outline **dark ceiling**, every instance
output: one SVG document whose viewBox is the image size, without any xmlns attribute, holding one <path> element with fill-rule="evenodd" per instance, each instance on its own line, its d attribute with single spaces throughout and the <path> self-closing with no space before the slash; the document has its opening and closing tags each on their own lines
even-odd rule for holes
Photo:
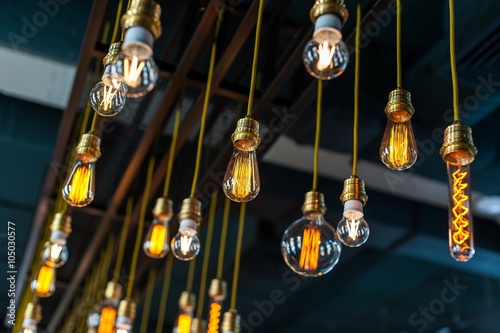
<svg viewBox="0 0 500 333">
<path fill-rule="evenodd" d="M 448 1 L 403 1 L 403 77 L 416 109 L 413 124 L 421 153 L 414 168 L 401 174 L 383 169 L 377 153 L 386 121 L 384 110 L 388 94 L 396 85 L 394 0 L 363 0 L 360 109 L 360 178 L 365 179 L 369 198 L 364 212 L 372 230 L 369 241 L 359 249 L 343 248 L 339 264 L 325 277 L 304 280 L 291 272 L 281 258 L 280 239 L 287 226 L 300 217 L 304 193 L 310 190 L 314 133 L 316 81 L 306 73 L 301 62 L 302 48 L 313 32 L 308 12 L 314 1 L 268 0 L 265 9 L 259 66 L 259 81 L 254 112 L 261 125 L 260 167 L 262 191 L 248 206 L 237 308 L 242 316 L 242 332 L 378 332 L 383 333 L 440 332 L 492 333 L 500 327 L 500 210 L 479 211 L 479 201 L 500 195 L 500 141 L 497 130 L 500 119 L 500 1 L 456 2 L 457 59 L 463 121 L 471 126 L 479 153 L 471 168 L 477 206 L 475 224 L 477 255 L 468 263 L 456 263 L 447 254 L 446 168 L 438 153 L 442 140 L 442 129 L 448 125 L 452 99 L 448 44 Z M 18 271 L 18 294 L 24 288 L 33 260 L 40 260 L 36 251 L 57 195 L 78 130 L 90 89 L 98 80 L 95 68 L 108 50 L 118 1 L 53 1 L 58 9 L 35 33 L 27 34 L 23 24 L 42 11 L 41 0 L 3 3 L 0 24 L 0 49 L 19 52 L 18 63 L 0 52 L 0 220 L 16 224 L 16 263 Z M 77 332 L 65 325 L 70 317 L 75 324 L 91 305 L 80 299 L 86 278 L 107 244 L 108 236 L 120 234 L 127 196 L 136 198 L 122 277 L 126 283 L 149 156 L 155 153 L 157 161 L 148 211 L 161 193 L 176 107 L 182 107 L 182 121 L 170 194 L 176 208 L 189 195 L 213 29 L 222 1 L 161 0 L 163 34 L 155 44 L 155 56 L 162 73 L 156 88 L 142 100 L 129 100 L 125 110 L 113 119 L 101 120 L 103 154 L 97 164 L 96 198 L 88 208 L 70 210 L 74 228 L 69 240 L 70 261 L 58 270 L 56 294 L 41 301 L 44 319 L 39 326 L 41 332 Z M 217 188 L 232 149 L 230 135 L 246 107 L 258 1 L 229 0 L 223 17 L 197 195 L 206 207 L 212 191 Z M 354 65 L 350 63 L 345 73 L 325 86 L 321 142 L 319 190 L 325 194 L 328 211 L 325 218 L 335 226 L 341 215 L 342 180 L 350 176 Z M 159 269 L 146 332 L 155 332 L 165 260 L 151 260 L 141 252 L 135 288 L 139 307 L 134 332 L 139 332 L 149 268 Z M 55 108 L 49 95 L 44 103 L 26 96 L 32 80 L 40 90 L 63 89 L 43 71 L 49 63 L 72 68 L 71 89 L 63 107 Z M 170 331 L 176 315 L 178 297 L 185 287 L 188 263 L 174 262 L 164 331 Z M 224 271 L 224 278 L 231 282 L 239 206 L 233 203 Z M 208 278 L 214 278 L 221 225 L 223 200 L 219 202 Z M 355 1 L 345 1 L 351 15 L 342 32 L 351 50 L 354 44 Z M 9 68 L 29 67 L 23 56 L 43 62 L 31 72 L 14 75 Z M 0 314 L 4 314 L 8 303 L 6 278 L 0 281 Z M 201 259 L 197 263 L 194 292 L 199 290 Z M 0 257 L 1 267 L 7 267 L 7 247 L 3 245 Z M 208 209 L 205 209 L 201 238 L 204 245 Z M 12 92 L 5 87 L 18 85 L 26 91 Z M 1 244 L 6 244 L 6 228 L 0 232 Z M 72 318 L 70 309 L 78 309 Z"/>
</svg>

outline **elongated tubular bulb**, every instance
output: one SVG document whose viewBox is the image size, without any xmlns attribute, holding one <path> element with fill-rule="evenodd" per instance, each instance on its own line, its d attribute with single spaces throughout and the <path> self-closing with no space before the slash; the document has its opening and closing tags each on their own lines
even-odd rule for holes
<svg viewBox="0 0 500 333">
<path fill-rule="evenodd" d="M 220 279 L 213 279 L 211 282 L 208 294 L 209 294 L 210 298 L 208 328 L 207 333 L 218 333 L 220 325 L 221 319 L 222 304 L 225 299 L 227 295 L 227 283 Z"/>
<path fill-rule="evenodd" d="M 179 299 L 179 314 L 177 318 L 176 322 L 174 326 L 173 333 L 190 333 L 191 329 L 191 324 L 193 317 L 193 312 L 195 307 L 196 297 L 195 295 L 187 291 L 183 291 Z"/>
<path fill-rule="evenodd" d="M 169 252 L 169 222 L 173 215 L 173 202 L 167 198 L 161 197 L 156 200 L 155 206 L 153 210 L 154 220 L 147 233 L 143 244 L 143 248 L 147 256 L 154 258 L 163 258 Z"/>
<path fill-rule="evenodd" d="M 105 297 L 102 303 L 102 306 L 99 310 L 99 322 L 97 328 L 97 333 L 112 333 L 114 332 L 118 309 L 118 305 L 122 296 L 122 286 L 114 281 L 107 282 L 107 285 L 105 291 Z"/>
<path fill-rule="evenodd" d="M 31 283 L 31 287 L 32 291 L 36 293 L 39 297 L 43 298 L 51 296 L 55 292 L 56 286 L 55 287 L 56 275 L 56 271 L 54 267 L 47 266 L 44 262 L 38 270 L 34 278 Z"/>
</svg>

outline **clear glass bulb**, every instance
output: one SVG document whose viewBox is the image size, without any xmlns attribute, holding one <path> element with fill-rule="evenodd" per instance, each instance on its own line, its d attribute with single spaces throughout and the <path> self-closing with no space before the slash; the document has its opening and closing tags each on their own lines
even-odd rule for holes
<svg viewBox="0 0 500 333">
<path fill-rule="evenodd" d="M 461 262 L 465 262 L 471 259 L 475 252 L 474 244 L 473 219 L 471 209 L 470 163 L 466 162 L 458 155 L 454 162 L 450 160 L 447 164 L 449 191 L 449 247 L 451 256 L 457 261 Z M 460 155 L 459 152 L 454 154 Z"/>
<path fill-rule="evenodd" d="M 414 134 L 411 123 L 411 119 L 405 122 L 395 122 L 389 119 L 383 136 L 383 137 L 379 152 L 381 160 L 389 169 L 400 171 L 410 168 L 417 161 L 418 150 Z"/>
<path fill-rule="evenodd" d="M 340 76 L 346 69 L 349 59 L 349 52 L 344 42 L 339 37 L 340 33 L 332 30 L 322 30 L 314 34 L 313 38 L 306 45 L 303 52 L 303 60 L 305 67 L 309 74 L 318 79 L 325 80 L 329 80 Z"/>
<path fill-rule="evenodd" d="M 222 184 L 223 190 L 226 196 L 233 201 L 238 202 L 247 202 L 253 200 L 258 194 L 260 190 L 260 179 L 256 154 L 256 150 L 248 151 L 234 147 L 233 154 L 229 162 Z"/>
<path fill-rule="evenodd" d="M 283 236 L 281 243 L 281 249 L 283 257 L 286 263 L 295 273 L 309 277 L 315 277 L 323 275 L 331 271 L 338 261 L 341 253 L 341 246 L 337 238 L 334 228 L 321 215 L 314 219 L 309 219 L 303 217 L 292 224 L 288 227 Z"/>
<path fill-rule="evenodd" d="M 51 267 L 43 263 L 35 274 L 35 278 L 31 282 L 31 290 L 36 293 L 39 297 L 43 298 L 51 296 L 55 292 L 56 286 L 55 287 L 56 275 L 56 271 L 54 267 Z"/>
<path fill-rule="evenodd" d="M 337 235 L 340 241 L 345 245 L 349 247 L 358 247 L 366 242 L 369 237 L 369 226 L 363 217 L 358 218 L 352 217 L 347 217 L 343 216 L 337 227 Z"/>
<path fill-rule="evenodd" d="M 137 98 L 143 96 L 153 89 L 157 82 L 158 81 L 159 71 L 156 63 L 152 57 L 146 59 L 142 59 L 137 56 L 126 56 L 122 53 L 121 53 L 114 64 L 118 73 L 123 76 L 125 82 L 128 87 L 127 96 L 131 98 Z"/>
<path fill-rule="evenodd" d="M 171 248 L 172 252 L 176 258 L 184 261 L 188 261 L 194 259 L 198 254 L 200 250 L 200 242 L 197 236 L 197 231 L 194 226 L 197 222 L 187 219 L 181 221 L 180 224 L 179 230 L 175 237 L 171 241 Z M 186 223 L 193 225 L 193 227 L 184 227 L 183 224 Z"/>
<path fill-rule="evenodd" d="M 210 304 L 208 326 L 208 328 L 207 333 L 218 333 L 221 319 L 222 301 L 217 301 L 211 297 Z"/>
<path fill-rule="evenodd" d="M 83 160 L 78 158 L 63 184 L 62 195 L 65 201 L 70 205 L 74 207 L 85 207 L 93 201 L 95 194 L 95 160 Z"/>
<path fill-rule="evenodd" d="M 100 115 L 106 117 L 114 116 L 115 115 L 122 111 L 126 103 L 126 96 L 128 89 L 126 84 L 122 82 L 117 81 L 112 84 L 106 84 L 103 80 L 94 86 L 90 93 L 90 98 L 91 104 L 94 110 Z"/>
<path fill-rule="evenodd" d="M 160 219 L 157 217 L 155 217 L 152 224 L 149 229 L 144 241 L 143 246 L 144 251 L 149 257 L 158 259 L 165 257 L 169 250 L 168 219 Z"/>
<path fill-rule="evenodd" d="M 42 252 L 42 259 L 46 265 L 51 267 L 58 268 L 62 266 L 67 262 L 69 255 L 68 248 L 67 250 L 66 240 L 62 241 L 63 240 L 56 241 L 52 240 L 46 243 Z"/>
<path fill-rule="evenodd" d="M 87 328 L 96 332 L 100 322 L 100 314 L 102 309 L 100 305 L 95 305 L 91 312 L 90 313 L 87 319 Z"/>
</svg>

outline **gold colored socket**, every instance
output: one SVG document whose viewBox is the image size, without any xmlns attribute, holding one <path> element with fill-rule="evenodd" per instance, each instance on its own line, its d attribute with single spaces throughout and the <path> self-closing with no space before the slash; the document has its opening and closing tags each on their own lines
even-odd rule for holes
<svg viewBox="0 0 500 333">
<path fill-rule="evenodd" d="M 152 211 L 153 215 L 160 219 L 165 219 L 169 220 L 172 218 L 173 214 L 173 204 L 172 200 L 169 199 L 164 197 L 158 197 L 155 203 L 155 206 Z"/>
<path fill-rule="evenodd" d="M 68 234 L 72 232 L 71 225 L 72 218 L 64 212 L 60 212 L 55 214 L 54 218 L 50 226 L 51 230 L 59 230 L 64 232 Z"/>
<path fill-rule="evenodd" d="M 218 279 L 212 279 L 211 282 L 210 287 L 208 293 L 210 297 L 217 301 L 222 301 L 226 299 L 227 295 L 227 284 L 225 281 Z"/>
<path fill-rule="evenodd" d="M 230 331 L 234 333 L 240 333 L 240 316 L 235 309 L 232 309 L 227 312 L 224 313 L 221 328 L 222 328 L 222 332 L 226 331 Z"/>
<path fill-rule="evenodd" d="M 192 308 L 196 307 L 195 306 L 196 300 L 196 295 L 187 291 L 183 291 L 179 299 L 179 307 L 183 309 Z"/>
<path fill-rule="evenodd" d="M 107 54 L 103 59 L 103 65 L 106 66 L 112 63 L 117 58 L 121 51 L 122 42 L 117 42 L 112 44 L 111 43 L 109 50 Z"/>
<path fill-rule="evenodd" d="M 248 152 L 253 151 L 257 148 L 260 143 L 259 132 L 259 123 L 255 120 L 249 117 L 245 117 L 238 120 L 236 129 L 235 130 L 231 137 L 234 147 Z"/>
<path fill-rule="evenodd" d="M 190 333 L 201 333 L 206 332 L 207 323 L 205 320 L 195 317 L 196 318 L 192 318 L 191 324 Z"/>
<path fill-rule="evenodd" d="M 26 307 L 25 312 L 25 318 L 28 318 L 36 320 L 39 322 L 42 320 L 42 309 L 40 305 L 35 303 L 29 302 Z"/>
<path fill-rule="evenodd" d="M 135 319 L 136 313 L 136 303 L 132 300 L 127 298 L 120 301 L 117 313 L 118 316 L 127 317 L 131 319 Z"/>
<path fill-rule="evenodd" d="M 201 211 L 201 207 L 202 205 L 200 201 L 194 198 L 185 198 L 182 203 L 180 213 L 179 211 L 178 217 L 179 221 L 181 221 L 185 219 L 191 219 L 197 221 L 197 223 L 200 223 L 202 219 Z"/>
<path fill-rule="evenodd" d="M 340 18 L 342 26 L 345 24 L 349 17 L 349 13 L 345 5 L 344 0 L 317 0 L 312 8 L 310 12 L 310 17 L 312 22 L 315 23 L 317 18 L 322 15 L 327 13 L 336 15 Z"/>
<path fill-rule="evenodd" d="M 106 299 L 116 299 L 118 300 L 122 298 L 122 285 L 118 283 L 113 281 L 109 281 L 107 284 L 105 291 L 105 295 L 104 293 Z"/>
<path fill-rule="evenodd" d="M 411 101 L 411 96 L 410 92 L 401 88 L 397 88 L 397 89 L 390 92 L 389 96 L 389 100 L 387 105 L 385 109 L 385 112 L 389 120 L 394 121 L 392 122 L 402 123 L 410 120 L 413 115 L 415 111 Z"/>
<path fill-rule="evenodd" d="M 80 140 L 75 150 L 79 157 L 81 159 L 87 162 L 95 162 L 101 156 L 100 147 L 101 139 L 95 134 L 90 132 L 82 135 Z"/>
<path fill-rule="evenodd" d="M 352 176 L 344 181 L 344 186 L 343 191 L 340 197 L 342 204 L 349 200 L 355 199 L 361 201 L 364 206 L 368 199 L 365 188 L 365 184 L 363 180 L 361 180 L 356 176 L 352 175 Z"/>
<path fill-rule="evenodd" d="M 440 153 L 444 161 L 454 164 L 466 165 L 473 162 L 477 153 L 477 149 L 474 145 L 472 135 L 472 129 L 468 126 L 457 122 L 445 128 L 444 135 L 444 141 L 440 151 Z"/>
<path fill-rule="evenodd" d="M 326 208 L 323 194 L 313 190 L 305 194 L 305 200 L 302 209 L 304 216 L 308 219 L 315 219 L 325 214 L 327 209 Z"/>
<path fill-rule="evenodd" d="M 154 1 L 148 0 L 132 0 L 130 7 L 126 13 L 122 16 L 121 21 L 121 25 L 124 30 L 128 29 L 135 26 L 139 26 L 143 27 L 151 32 L 156 40 L 161 36 L 162 30 L 160 18 L 161 14 L 161 6 Z"/>
</svg>

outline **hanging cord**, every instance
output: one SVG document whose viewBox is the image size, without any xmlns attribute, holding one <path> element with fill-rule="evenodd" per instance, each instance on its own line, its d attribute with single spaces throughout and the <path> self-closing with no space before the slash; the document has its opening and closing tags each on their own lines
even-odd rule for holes
<svg viewBox="0 0 500 333">
<path fill-rule="evenodd" d="M 354 95 L 354 113 L 353 136 L 353 152 L 352 173 L 353 177 L 357 175 L 358 153 L 358 141 L 359 107 L 359 82 L 360 60 L 360 43 L 361 21 L 361 0 L 358 0 L 357 5 L 356 35 L 355 36 L 355 72 Z"/>
<path fill-rule="evenodd" d="M 202 319 L 206 286 L 206 282 L 208 273 L 208 268 L 210 256 L 210 252 L 212 240 L 214 225 L 215 216 L 217 203 L 217 190 L 212 193 L 211 203 L 210 206 L 206 240 L 205 247 L 202 269 L 201 278 L 200 290 L 199 294 L 197 310 L 197 317 Z"/>
<path fill-rule="evenodd" d="M 143 333 L 147 333 L 148 329 L 149 314 L 150 312 L 152 300 L 156 277 L 156 269 L 152 268 L 149 273 L 148 281 L 147 283 L 146 294 L 144 302 L 144 306 L 141 321 L 140 332 Z"/>
<path fill-rule="evenodd" d="M 318 80 L 317 103 L 316 127 L 315 138 L 314 155 L 313 178 L 313 191 L 317 191 L 318 175 L 318 166 L 319 148 L 321 128 L 321 107 L 322 103 L 323 87 L 322 80 Z"/>
<path fill-rule="evenodd" d="M 194 197 L 198 180 L 201 161 L 201 154 L 203 146 L 203 141 L 205 130 L 205 126 L 208 110 L 209 104 L 214 71 L 216 54 L 217 48 L 217 41 L 219 34 L 221 24 L 222 20 L 222 14 L 219 14 L 217 20 L 214 34 L 214 38 L 212 43 L 207 83 L 205 92 L 203 108 L 201 120 L 200 129 L 198 140 L 195 170 L 192 184 L 190 197 Z M 223 8 L 220 10 L 223 11 Z"/>
<path fill-rule="evenodd" d="M 456 63 L 455 35 L 455 19 L 454 0 L 449 0 L 449 14 L 450 28 L 449 26 L 450 34 L 450 64 L 452 77 L 453 97 L 454 122 L 459 122 L 460 120 L 459 106 L 458 83 L 458 77 Z"/>
<path fill-rule="evenodd" d="M 113 282 L 117 283 L 119 281 L 121 268 L 122 268 L 123 259 L 125 248 L 128 230 L 130 223 L 132 213 L 133 205 L 133 197 L 129 196 L 127 201 L 126 212 L 124 223 L 122 227 L 120 238 L 118 251 L 117 255 L 117 259 L 115 265 L 113 277 Z"/>
<path fill-rule="evenodd" d="M 173 255 L 167 255 L 166 266 L 165 270 L 161 296 L 156 329 L 156 333 L 162 333 L 165 317 L 168 298 L 170 284 L 170 280 L 172 271 L 173 261 Z"/>
<path fill-rule="evenodd" d="M 230 199 L 226 197 L 225 199 L 225 203 L 223 217 L 223 224 L 222 228 L 221 239 L 219 249 L 218 260 L 217 275 L 217 279 L 222 280 L 223 267 L 225 250 L 227 235 L 228 224 L 230 208 L 231 201 Z"/>
<path fill-rule="evenodd" d="M 190 261 L 189 266 L 187 281 L 186 288 L 186 292 L 187 290 L 190 294 L 192 292 L 193 286 L 194 276 L 196 264 L 196 258 Z"/>
<path fill-rule="evenodd" d="M 120 22 L 121 14 L 123 6 L 123 0 L 120 0 L 118 5 L 116 15 L 114 27 L 112 36 L 111 43 L 117 42 L 117 39 Z M 130 1 L 128 5 L 129 7 L 130 3 Z"/>
<path fill-rule="evenodd" d="M 397 47 L 396 45 L 397 53 L 397 86 L 398 88 L 402 88 L 402 60 L 401 62 L 402 57 L 401 52 L 402 52 L 401 41 L 401 14 L 402 10 L 401 4 L 401 0 L 396 0 L 396 12 L 397 10 L 396 19 L 396 39 Z"/>
<path fill-rule="evenodd" d="M 171 175 L 173 167 L 173 163 L 175 158 L 175 152 L 177 141 L 179 129 L 180 119 L 182 108 L 180 102 L 176 112 L 174 126 L 172 139 L 170 147 L 169 156 L 165 178 L 165 182 L 163 192 L 163 197 L 167 197 L 169 189 L 171 179 Z"/>
<path fill-rule="evenodd" d="M 230 309 L 236 309 L 236 299 L 239 274 L 241 255 L 243 235 L 245 218 L 246 202 L 242 202 L 240 209 L 239 226 L 237 240 L 237 244 L 235 258 L 235 264 L 234 269 L 232 289 L 231 298 Z"/>
<path fill-rule="evenodd" d="M 132 260 L 130 272 L 130 276 L 127 287 L 127 292 L 126 297 L 131 299 L 136 270 L 138 257 L 140 249 L 142 242 L 142 237 L 146 212 L 151 185 L 155 162 L 155 157 L 153 154 L 150 159 L 148 169 L 146 182 L 145 189 L 142 202 L 138 224 L 138 227 Z"/>
<path fill-rule="evenodd" d="M 250 87 L 248 102 L 247 109 L 247 117 L 251 117 L 252 113 L 254 98 L 256 84 L 257 78 L 257 70 L 258 58 L 260 42 L 261 31 L 262 21 L 264 6 L 264 0 L 259 0 L 259 9 L 256 27 L 255 41 L 253 58 L 252 67 Z"/>
</svg>

